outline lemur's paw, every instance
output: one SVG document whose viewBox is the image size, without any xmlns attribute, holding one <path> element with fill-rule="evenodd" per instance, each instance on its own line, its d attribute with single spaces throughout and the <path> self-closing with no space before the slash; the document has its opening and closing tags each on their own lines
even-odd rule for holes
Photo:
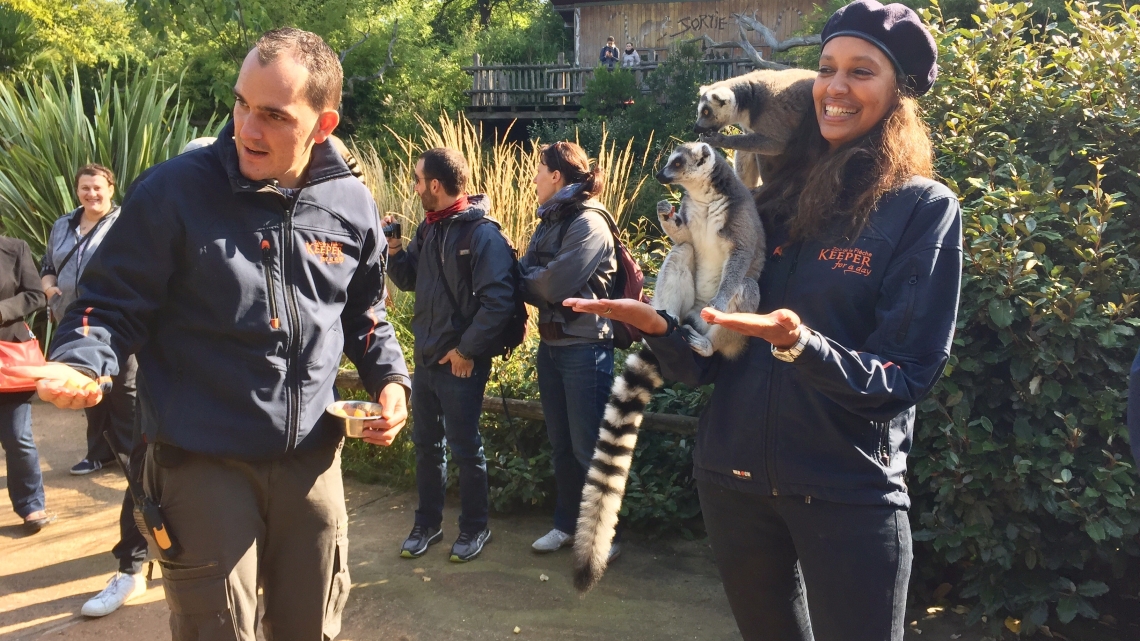
<svg viewBox="0 0 1140 641">
<path fill-rule="evenodd" d="M 657 203 L 657 215 L 663 219 L 668 219 L 672 217 L 675 212 L 673 205 L 668 200 L 662 200 Z"/>
<path fill-rule="evenodd" d="M 723 147 L 728 137 L 719 132 L 709 132 L 711 133 L 706 133 L 699 136 L 699 141 L 715 147 Z"/>
<path fill-rule="evenodd" d="M 711 357 L 715 351 L 712 342 L 706 337 L 693 328 L 687 325 L 683 325 L 679 328 L 684 339 L 696 353 L 702 356 Z"/>
<path fill-rule="evenodd" d="M 721 296 L 716 296 L 709 302 L 709 306 L 723 313 L 730 313 L 732 310 L 733 297 Z"/>
</svg>

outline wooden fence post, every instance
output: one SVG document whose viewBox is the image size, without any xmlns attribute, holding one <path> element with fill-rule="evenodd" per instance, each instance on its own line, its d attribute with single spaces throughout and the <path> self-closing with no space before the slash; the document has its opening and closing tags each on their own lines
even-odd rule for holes
<svg viewBox="0 0 1140 641">
<path fill-rule="evenodd" d="M 481 65 L 481 57 L 479 53 L 473 53 L 473 67 L 475 67 L 472 73 L 472 77 L 473 81 L 472 86 L 473 91 L 477 92 L 484 89 L 482 72 L 478 69 Z M 479 93 L 473 93 L 471 98 L 472 102 L 472 106 L 482 106 L 484 103 L 485 94 Z"/>
</svg>

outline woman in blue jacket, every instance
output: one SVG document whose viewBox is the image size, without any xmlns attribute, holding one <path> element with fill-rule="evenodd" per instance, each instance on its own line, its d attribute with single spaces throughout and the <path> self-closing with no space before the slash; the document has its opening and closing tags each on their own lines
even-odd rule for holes
<svg viewBox="0 0 1140 641">
<path fill-rule="evenodd" d="M 705 523 L 729 600 L 744 640 L 901 641 L 912 551 L 905 463 L 912 444 L 915 405 L 936 383 L 948 358 L 956 318 L 962 262 L 960 209 L 951 190 L 932 180 L 932 146 L 914 99 L 930 89 L 936 76 L 936 45 L 915 13 L 902 5 L 861 0 L 840 9 L 827 23 L 813 96 L 821 143 L 803 158 L 802 171 L 756 194 L 767 224 L 770 256 L 760 280 L 761 303 L 757 314 L 725 314 L 706 308 L 703 318 L 753 337 L 746 352 L 734 360 L 697 357 L 676 331 L 677 321 L 634 301 L 565 301 L 577 311 L 592 311 L 642 327 L 666 377 L 691 384 L 716 383 L 697 436 L 694 467 Z"/>
</svg>

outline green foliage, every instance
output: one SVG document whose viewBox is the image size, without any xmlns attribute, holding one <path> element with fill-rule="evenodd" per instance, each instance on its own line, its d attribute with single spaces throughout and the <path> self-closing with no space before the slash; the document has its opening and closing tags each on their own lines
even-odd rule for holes
<svg viewBox="0 0 1140 641">
<path fill-rule="evenodd" d="M 592 79 L 587 83 L 581 102 L 581 115 L 586 118 L 602 120 L 623 112 L 626 108 L 643 97 L 635 73 L 627 69 L 617 68 L 612 71 L 603 66 L 597 66 L 594 71 Z"/>
<path fill-rule="evenodd" d="M 0 71 L 15 71 L 44 70 L 53 65 L 69 67 L 73 64 L 82 68 L 93 68 L 109 64 L 115 66 L 125 62 L 141 62 L 147 59 L 147 49 L 150 43 L 146 33 L 122 3 L 114 0 L 83 0 L 76 2 L 61 0 L 7 0 L 0 9 Z"/>
<path fill-rule="evenodd" d="M 0 73 L 10 73 L 34 65 L 45 57 L 47 46 L 38 37 L 33 19 L 7 5 L 0 5 Z"/>
<path fill-rule="evenodd" d="M 530 136 L 544 140 L 577 140 L 593 154 L 601 143 L 603 131 L 613 140 L 634 140 L 638 153 L 648 153 L 652 158 L 671 148 L 675 141 L 690 139 L 695 117 L 699 86 L 704 83 L 703 54 L 698 43 L 690 42 L 675 47 L 655 71 L 645 74 L 642 91 L 634 95 L 633 103 L 629 104 L 631 72 L 626 71 L 598 72 L 587 82 L 582 114 L 583 120 L 576 123 L 540 122 L 532 127 Z M 628 104 L 624 110 L 611 109 L 622 104 Z"/>
<path fill-rule="evenodd" d="M 917 575 L 934 582 L 958 575 L 958 596 L 977 601 L 972 620 L 987 615 L 993 624 L 1008 614 L 1021 619 L 1026 635 L 1053 618 L 1066 623 L 1078 615 L 1095 618 L 1101 598 L 1140 566 L 1140 504 L 1124 421 L 1129 365 L 1137 347 L 1135 311 L 1140 285 L 1140 180 L 1140 110 L 1133 99 L 1140 87 L 1134 61 L 1140 52 L 1140 9 L 1102 12 L 1093 6 L 1074 5 L 1070 12 L 1071 32 L 1035 26 L 1027 4 L 984 4 L 979 27 L 965 30 L 930 14 L 941 49 L 939 83 L 926 103 L 936 143 L 939 175 L 958 194 L 965 210 L 965 267 L 957 336 L 945 376 L 919 408 L 913 461 L 915 539 L 924 542 Z"/>
<path fill-rule="evenodd" d="M 187 105 L 176 101 L 177 84 L 168 82 L 158 70 L 105 74 L 90 93 L 82 90 L 78 72 L 74 67 L 70 79 L 56 71 L 16 83 L 0 80 L 0 216 L 5 234 L 26 240 L 36 255 L 41 255 L 53 222 L 77 205 L 73 182 L 74 172 L 85 163 L 98 162 L 113 169 L 119 185 L 118 199 L 138 174 L 151 165 L 177 154 L 186 143 L 198 135 L 198 128 L 189 125 Z M 84 105 L 94 103 L 90 115 Z"/>
</svg>

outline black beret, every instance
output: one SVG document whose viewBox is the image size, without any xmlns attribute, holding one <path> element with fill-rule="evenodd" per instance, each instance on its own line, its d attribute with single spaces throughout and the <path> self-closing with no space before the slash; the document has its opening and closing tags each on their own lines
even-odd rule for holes
<svg viewBox="0 0 1140 641">
<path fill-rule="evenodd" d="M 874 44 L 886 54 L 897 70 L 905 76 L 909 87 L 917 95 L 925 94 L 932 87 L 937 76 L 937 48 L 934 39 L 917 14 L 907 6 L 897 3 L 884 5 L 875 0 L 857 0 L 836 11 L 826 24 L 821 35 L 823 45 L 835 37 L 848 36 L 860 38 Z"/>
</svg>

